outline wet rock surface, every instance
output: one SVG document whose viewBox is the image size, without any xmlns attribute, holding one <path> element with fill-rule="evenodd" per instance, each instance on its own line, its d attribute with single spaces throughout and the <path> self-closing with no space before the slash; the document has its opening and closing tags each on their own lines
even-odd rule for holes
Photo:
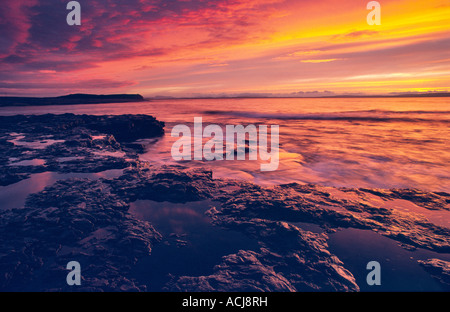
<svg viewBox="0 0 450 312">
<path fill-rule="evenodd" d="M 446 291 L 450 291 L 450 262 L 438 259 L 429 259 L 427 260 L 419 260 L 419 262 L 425 269 L 427 271 L 437 280 L 445 287 Z"/>
<path fill-rule="evenodd" d="M 71 179 L 58 182 L 39 193 L 30 195 L 24 208 L 10 210 L 1 217 L 2 255 L 0 259 L 0 267 L 5 274 L 0 280 L 0 289 L 16 291 L 52 291 L 71 290 L 65 281 L 67 263 L 75 259 L 83 264 L 82 287 L 76 290 L 82 291 L 99 290 L 105 291 L 128 290 L 145 290 L 145 286 L 136 284 L 127 278 L 127 273 L 140 257 L 149 254 L 154 243 L 160 240 L 160 234 L 149 224 L 131 217 L 127 212 L 129 205 L 110 192 L 100 180 L 78 179 Z"/>
<path fill-rule="evenodd" d="M 278 291 L 357 291 L 360 290 L 352 274 L 344 268 L 343 263 L 327 250 L 326 235 L 320 235 L 309 232 L 283 222 L 273 222 L 262 220 L 253 219 L 239 224 L 248 234 L 257 239 L 264 245 L 258 252 L 241 249 L 238 253 L 225 256 L 222 262 L 215 267 L 213 275 L 195 277 L 183 276 L 171 284 L 169 289 L 180 291 Z"/>
<path fill-rule="evenodd" d="M 369 202 L 365 196 L 369 194 L 359 190 L 353 190 L 357 196 L 346 196 L 350 189 L 339 189 L 314 185 L 302 185 L 294 183 L 267 188 L 256 186 L 243 188 L 236 191 L 228 198 L 222 197 L 224 201 L 222 209 L 215 214 L 217 222 L 227 222 L 234 219 L 241 220 L 245 218 L 261 218 L 273 220 L 296 222 L 307 222 L 319 224 L 323 227 L 330 229 L 341 227 L 350 227 L 362 229 L 370 229 L 405 244 L 440 252 L 450 252 L 450 229 L 433 224 L 420 214 L 409 213 L 394 209 L 384 207 L 385 199 L 372 197 Z M 449 194 L 440 195 L 440 202 L 436 204 L 436 193 L 428 193 L 428 202 L 426 194 L 422 192 L 422 202 L 431 206 L 436 210 L 448 210 L 448 204 L 440 205 L 449 198 Z M 403 190 L 408 197 L 413 190 Z M 396 190 L 397 194 L 402 190 Z"/>
<path fill-rule="evenodd" d="M 450 194 L 395 189 L 389 190 L 337 188 L 293 183 L 271 187 L 263 187 L 247 182 L 212 178 L 212 172 L 204 169 L 187 169 L 176 166 L 157 167 L 139 160 L 138 153 L 144 149 L 132 141 L 145 137 L 162 135 L 164 125 L 149 116 L 79 116 L 68 114 L 64 115 L 22 116 L 0 117 L 0 157 L 3 162 L 0 171 L 1 185 L 11 185 L 35 173 L 49 171 L 68 173 L 75 172 L 99 172 L 109 169 L 124 169 L 123 174 L 115 178 L 83 179 L 75 178 L 58 181 L 39 192 L 29 195 L 24 206 L 2 211 L 0 219 L 0 290 L 31 291 L 146 291 L 152 278 L 136 280 L 131 273 L 138 260 L 152 255 L 153 249 L 166 239 L 151 221 L 144 221 L 129 213 L 130 203 L 140 200 L 177 203 L 197 202 L 207 199 L 221 203 L 205 212 L 213 225 L 228 230 L 237 231 L 256 241 L 259 247 L 253 250 L 240 250 L 224 255 L 208 274 L 196 276 L 177 274 L 160 290 L 169 291 L 356 291 L 360 289 L 352 273 L 338 257 L 329 251 L 329 234 L 341 228 L 351 228 L 371 230 L 398 242 L 403 247 L 410 249 L 419 248 L 443 254 L 450 253 L 450 228 L 431 222 L 426 213 L 449 213 Z M 421 262 L 422 266 L 446 288 L 448 284 L 448 261 L 433 259 Z M 66 284 L 66 264 L 73 259 L 82 263 L 82 285 L 75 289 Z M 421 213 L 399 209 L 392 205 L 408 204 Z M 308 223 L 324 230 L 316 234 L 301 225 Z M 179 248 L 189 244 L 184 235 Z"/>
<path fill-rule="evenodd" d="M 98 172 L 111 169 L 122 169 L 130 165 L 138 157 L 137 153 L 142 152 L 142 145 L 129 143 L 139 138 L 149 138 L 158 137 L 164 134 L 164 123 L 156 120 L 153 116 L 140 115 L 100 116 L 65 114 L 59 115 L 45 114 L 47 115 L 27 116 L 21 115 L 6 117 L 0 116 L 0 159 L 4 165 L 0 167 L 0 185 L 8 185 L 29 177 L 31 173 L 50 171 L 65 173 L 72 172 Z"/>
</svg>

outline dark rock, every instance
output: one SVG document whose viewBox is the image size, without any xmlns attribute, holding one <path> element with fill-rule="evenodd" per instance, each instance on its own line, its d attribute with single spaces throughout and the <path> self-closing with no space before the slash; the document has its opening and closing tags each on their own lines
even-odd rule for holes
<svg viewBox="0 0 450 312">
<path fill-rule="evenodd" d="M 147 168 L 134 167 L 124 171 L 124 174 L 115 181 L 111 186 L 116 192 L 132 201 L 140 199 L 148 199 L 156 201 L 166 201 L 169 197 L 171 202 L 184 202 L 201 200 L 211 197 L 212 190 L 216 188 L 216 184 L 212 179 L 212 172 L 205 170 L 182 170 L 170 167 L 163 167 L 156 170 L 151 170 Z"/>
<path fill-rule="evenodd" d="M 450 291 L 450 262 L 438 259 L 429 259 L 427 260 L 418 260 L 419 264 L 423 266 L 424 267 L 426 271 L 430 272 L 431 275 L 445 287 L 446 291 Z"/>
<path fill-rule="evenodd" d="M 0 267 L 6 274 L 0 277 L 0 290 L 40 291 L 49 290 L 70 290 L 65 281 L 65 265 L 72 260 L 79 261 L 83 266 L 83 283 L 93 291 L 144 290 L 145 286 L 136 284 L 127 277 L 127 273 L 138 258 L 150 254 L 152 245 L 161 239 L 161 235 L 148 223 L 134 219 L 127 213 L 128 205 L 107 190 L 100 180 L 74 179 L 59 182 L 39 193 L 31 195 L 24 209 L 11 210 L 0 217 Z M 43 283 L 42 278 L 48 282 Z"/>
<path fill-rule="evenodd" d="M 47 114 L 32 116 L 19 115 L 6 117 L 0 115 L 0 158 L 5 165 L 0 168 L 0 185 L 9 185 L 28 177 L 30 173 L 53 171 L 64 173 L 73 172 L 98 172 L 111 169 L 121 169 L 135 165 L 137 157 L 136 153 L 143 152 L 144 148 L 141 144 L 125 143 L 126 147 L 122 146 L 120 142 L 160 136 L 164 134 L 164 123 L 157 121 L 154 117 L 145 115 L 101 116 L 66 114 L 58 115 Z M 23 160 L 41 159 L 45 160 L 45 165 L 23 166 L 16 166 L 8 163 L 10 158 L 15 158 L 17 163 Z M 9 134 L 14 132 L 22 136 L 20 143 L 16 145 L 10 141 L 17 137 Z M 59 157 L 73 159 L 69 160 L 59 161 Z"/>
<path fill-rule="evenodd" d="M 187 291 L 358 291 L 359 289 L 352 274 L 343 267 L 343 263 L 327 250 L 326 236 L 304 231 L 292 225 L 282 222 L 269 222 L 261 220 L 249 220 L 246 231 L 266 244 L 270 248 L 261 248 L 259 252 L 242 250 L 235 254 L 225 256 L 222 263 L 216 266 L 212 275 L 196 277 L 183 276 L 169 284 L 170 290 Z"/>
<path fill-rule="evenodd" d="M 9 171 L 4 172 L 5 170 L 3 169 L 1 170 L 0 171 L 0 186 L 4 186 L 19 182 L 20 181 L 29 177 L 29 174 L 25 173 L 21 173 L 7 172 Z"/>
<path fill-rule="evenodd" d="M 146 115 L 106 115 L 102 116 L 86 115 L 64 114 L 60 115 L 46 114 L 44 115 L 36 115 L 30 116 L 20 115 L 4 117 L 6 116 L 0 116 L 0 130 L 17 132 L 42 134 L 63 135 L 67 133 L 66 131 L 79 127 L 99 131 L 100 133 L 111 134 L 119 141 L 132 141 L 143 138 L 150 138 L 160 136 L 164 134 L 164 123 L 156 120 L 154 117 Z"/>
</svg>

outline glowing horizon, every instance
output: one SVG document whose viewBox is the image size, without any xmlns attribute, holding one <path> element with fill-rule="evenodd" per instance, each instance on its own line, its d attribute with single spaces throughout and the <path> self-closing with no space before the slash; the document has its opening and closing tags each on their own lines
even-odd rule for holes
<svg viewBox="0 0 450 312">
<path fill-rule="evenodd" d="M 367 25 L 367 1 L 351 1 L 241 0 L 152 1 L 134 0 L 124 4 L 117 1 L 79 1 L 82 7 L 82 26 L 68 26 L 66 22 L 66 1 L 35 0 L 31 1 L 6 0 L 0 13 L 1 44 L 0 95 L 49 96 L 71 93 L 139 93 L 145 96 L 174 96 L 178 97 L 250 94 L 294 94 L 300 92 L 327 92 L 337 94 L 380 94 L 418 92 L 450 92 L 450 2 L 441 0 L 419 1 L 381 1 L 381 25 Z"/>
</svg>

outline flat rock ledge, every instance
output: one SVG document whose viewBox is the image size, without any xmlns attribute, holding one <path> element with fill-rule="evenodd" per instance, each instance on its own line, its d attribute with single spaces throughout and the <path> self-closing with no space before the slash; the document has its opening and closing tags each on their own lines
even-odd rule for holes
<svg viewBox="0 0 450 312">
<path fill-rule="evenodd" d="M 98 172 L 113 169 L 122 169 L 128 167 L 144 150 L 144 146 L 133 142 L 142 138 L 157 138 L 164 135 L 164 123 L 157 120 L 153 116 L 141 115 L 107 115 L 101 116 L 66 114 L 58 115 L 46 114 L 44 115 L 29 116 L 19 115 L 6 117 L 0 115 L 0 162 L 5 165 L 0 166 L 0 186 L 5 186 L 29 178 L 30 174 L 48 171 L 63 173 L 78 172 Z"/>
<path fill-rule="evenodd" d="M 421 248 L 440 253 L 450 253 L 450 229 L 432 222 L 421 213 L 407 212 L 388 206 L 393 200 L 413 205 L 424 212 L 449 211 L 450 194 L 409 189 L 392 190 L 337 188 L 309 184 L 303 185 L 296 183 L 265 187 L 246 182 L 223 179 L 213 179 L 212 171 L 201 169 L 186 169 L 180 166 L 156 166 L 139 160 L 140 147 L 132 142 L 143 137 L 156 137 L 163 134 L 163 124 L 148 116 L 79 116 L 68 114 L 62 115 L 0 117 L 0 158 L 7 161 L 0 174 L 3 185 L 13 184 L 35 173 L 46 171 L 65 172 L 99 172 L 111 167 L 123 169 L 123 174 L 115 178 L 84 179 L 74 178 L 58 181 L 39 192 L 29 195 L 24 206 L 2 211 L 0 224 L 0 291 L 74 291 L 66 282 L 66 264 L 75 259 L 82 261 L 82 285 L 75 291 L 147 291 L 147 284 L 133 277 L 133 268 L 140 259 L 151 256 L 155 246 L 165 239 L 151 222 L 139 220 L 129 212 L 130 203 L 139 200 L 179 203 L 202 201 L 206 199 L 219 203 L 206 212 L 213 225 L 243 233 L 258 242 L 258 250 L 240 250 L 231 254 L 225 254 L 209 275 L 200 276 L 176 275 L 163 287 L 163 291 L 356 291 L 360 290 L 352 273 L 338 257 L 329 251 L 328 234 L 344 227 L 371 230 L 398 242 L 403 247 L 410 249 Z M 449 283 L 449 263 L 439 259 L 430 259 L 419 263 L 446 288 Z M 303 223 L 314 224 L 322 229 L 322 233 L 315 233 L 302 228 Z M 43 163 L 20 166 L 13 163 L 39 158 Z M 35 145 L 38 141 L 45 146 Z"/>
</svg>

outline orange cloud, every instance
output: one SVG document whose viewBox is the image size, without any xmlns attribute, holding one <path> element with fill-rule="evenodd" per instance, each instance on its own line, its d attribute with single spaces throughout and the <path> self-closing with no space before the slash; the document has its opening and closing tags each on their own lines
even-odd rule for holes
<svg viewBox="0 0 450 312">
<path fill-rule="evenodd" d="M 30 92 L 29 85 L 37 95 L 56 93 L 51 84 L 66 80 L 65 90 L 70 90 L 71 81 L 74 88 L 102 92 L 113 91 L 140 93 L 150 96 L 161 92 L 181 96 L 197 93 L 256 92 L 262 91 L 275 93 L 320 90 L 339 92 L 387 93 L 402 90 L 432 89 L 450 90 L 449 72 L 450 68 L 450 5 L 447 0 L 420 1 L 416 0 L 382 0 L 381 26 L 369 26 L 366 22 L 366 3 L 360 1 L 314 0 L 239 0 L 147 1 L 133 0 L 127 1 L 109 0 L 107 6 L 104 1 L 92 0 L 83 5 L 82 27 L 70 27 L 65 24 L 65 10 L 60 10 L 53 0 L 37 0 L 33 1 L 5 0 L 0 16 L 9 23 L 0 23 L 0 31 L 3 35 L 0 48 L 0 92 Z"/>
<path fill-rule="evenodd" d="M 306 63 L 324 63 L 336 61 L 341 60 L 343 59 L 332 58 L 330 59 L 314 59 L 302 60 L 299 62 Z"/>
</svg>

